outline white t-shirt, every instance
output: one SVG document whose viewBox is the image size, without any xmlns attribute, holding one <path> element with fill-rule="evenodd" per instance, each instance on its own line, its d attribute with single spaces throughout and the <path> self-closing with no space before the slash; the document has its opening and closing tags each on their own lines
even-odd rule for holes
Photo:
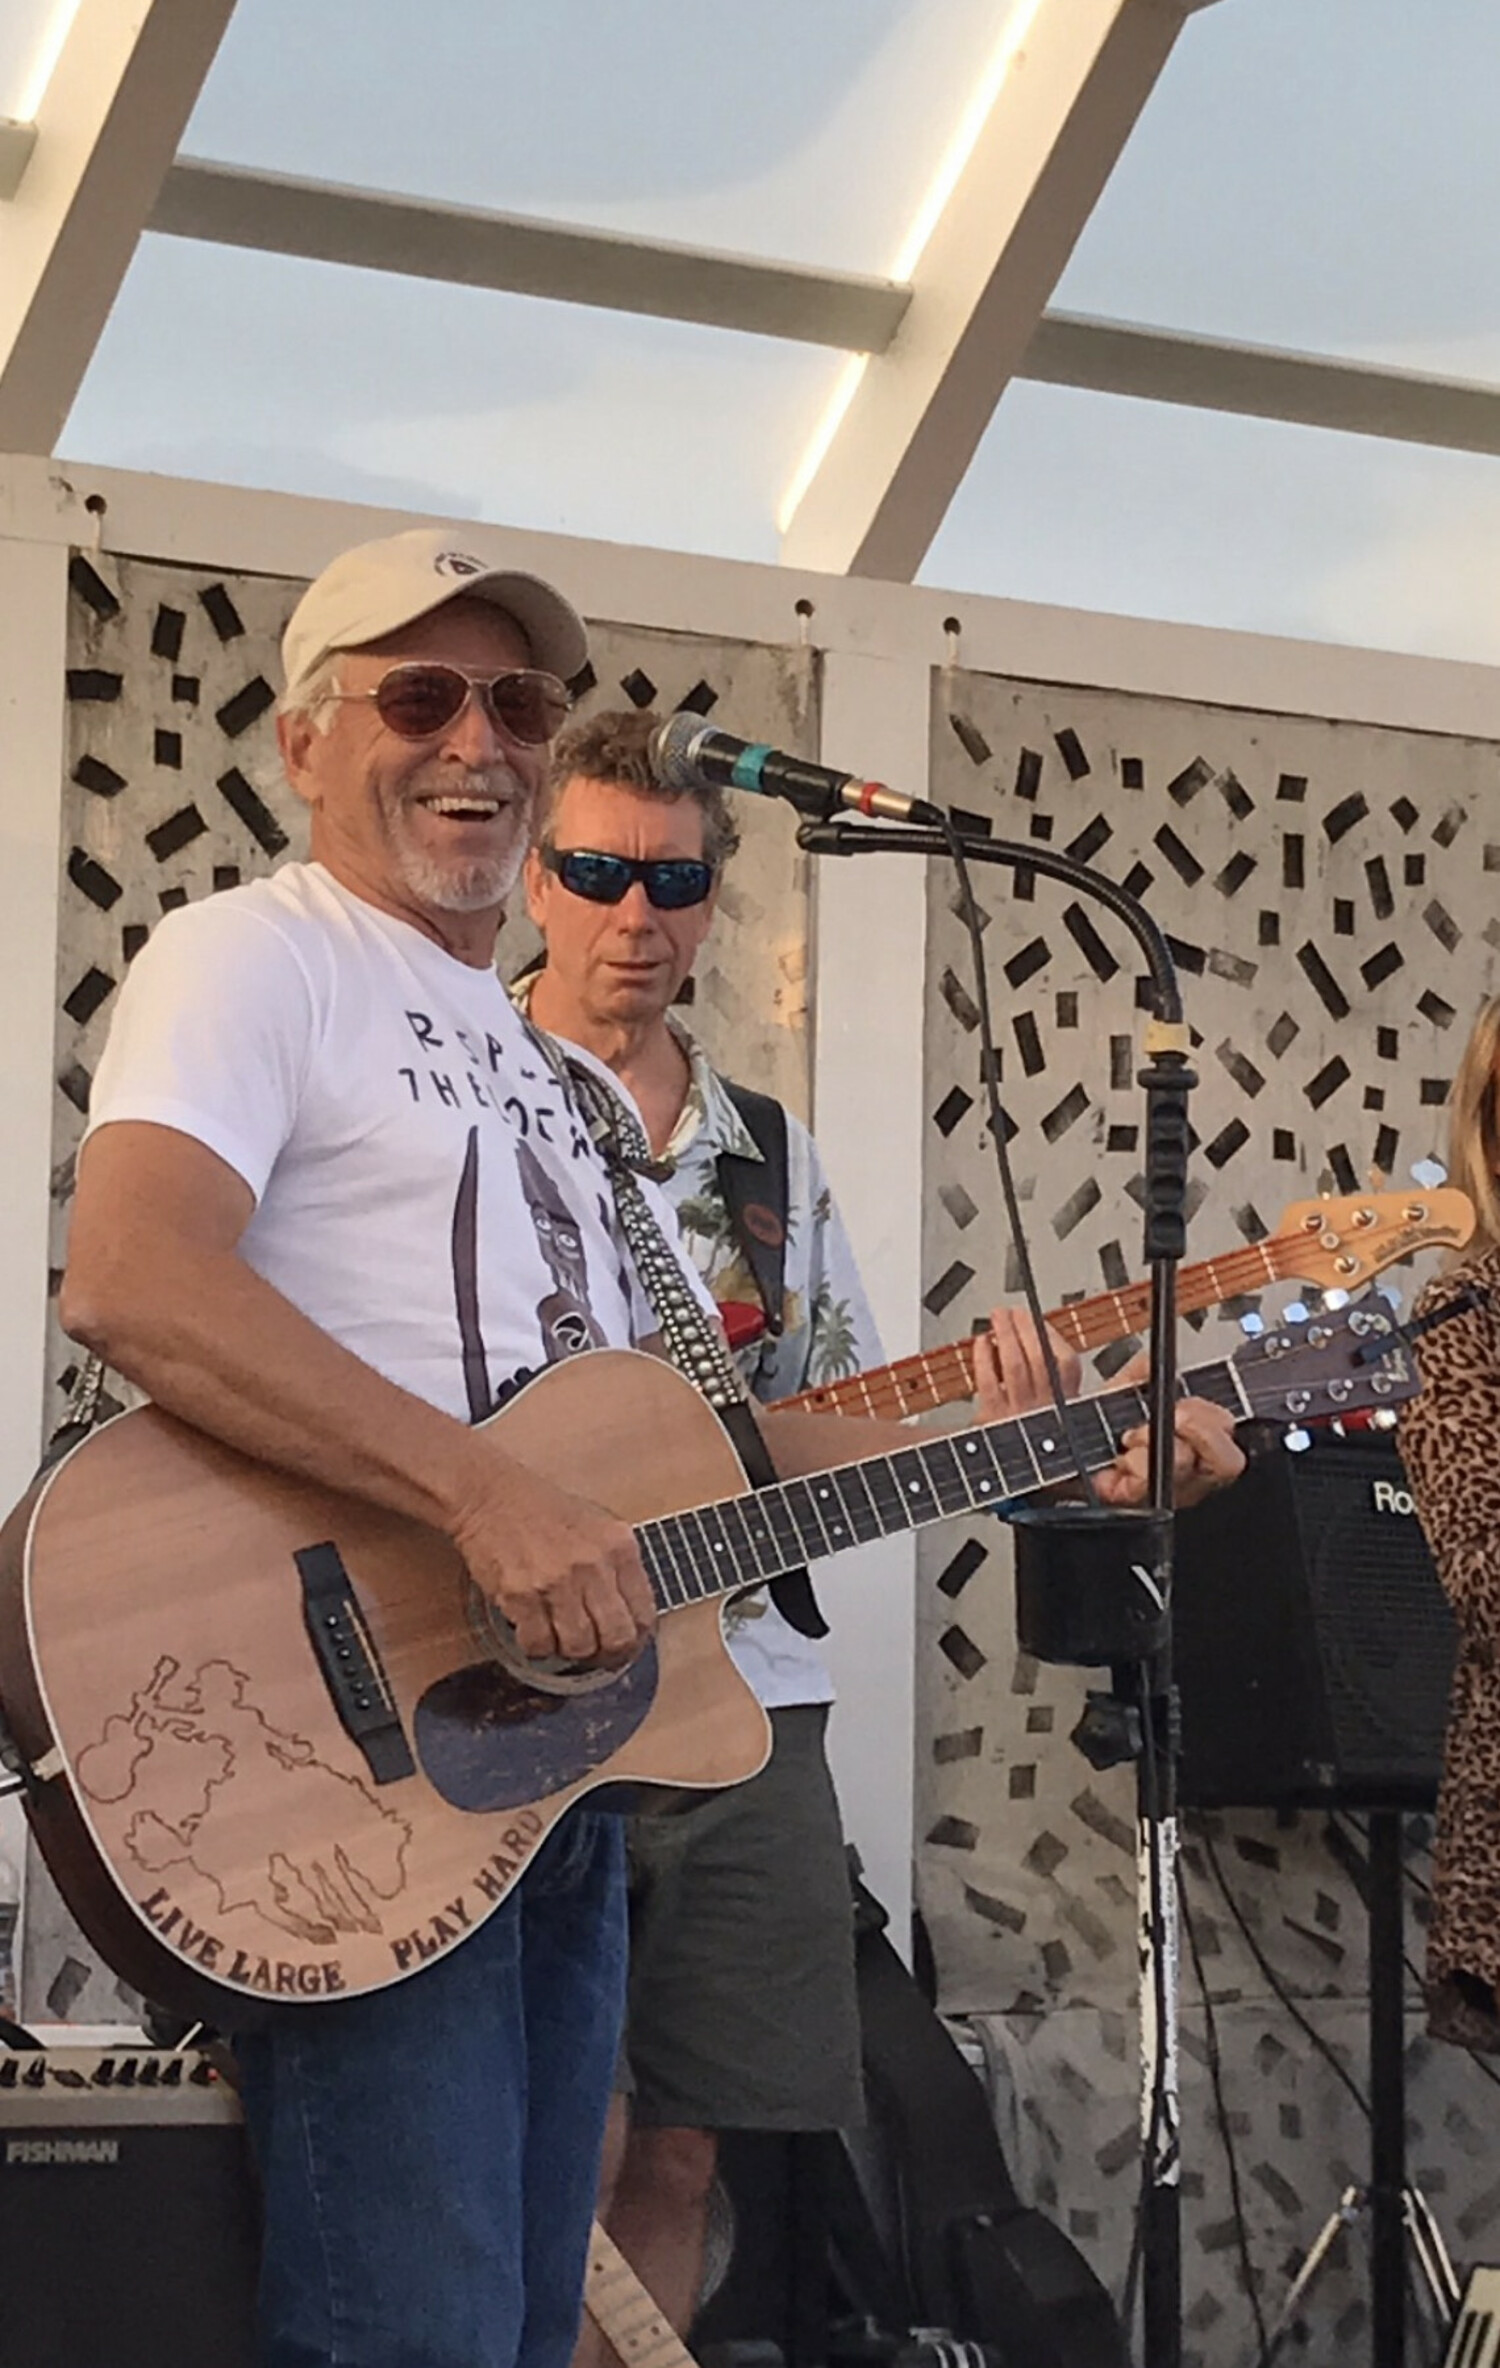
<svg viewBox="0 0 1500 2368">
<path fill-rule="evenodd" d="M 246 1181 L 257 1202 L 239 1247 L 249 1264 L 324 1330 L 384 1376 L 462 1420 L 479 1420 L 543 1367 L 592 1344 L 627 1346 L 658 1329 L 619 1231 L 607 1174 L 564 1089 L 492 971 L 462 964 L 412 926 L 363 902 L 317 865 L 288 864 L 272 876 L 166 915 L 128 973 L 91 1096 L 90 1132 L 117 1120 L 153 1121 L 202 1141 Z M 676 1241 L 675 1216 L 648 1185 L 668 1238 Z"/>
</svg>

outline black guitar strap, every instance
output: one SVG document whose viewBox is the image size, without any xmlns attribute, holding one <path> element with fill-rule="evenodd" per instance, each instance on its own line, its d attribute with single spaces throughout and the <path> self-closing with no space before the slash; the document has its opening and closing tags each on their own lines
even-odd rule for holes
<svg viewBox="0 0 1500 2368">
<path fill-rule="evenodd" d="M 757 1159 L 721 1150 L 716 1163 L 719 1185 L 740 1248 L 751 1271 L 764 1310 L 768 1332 L 779 1337 L 785 1325 L 785 1273 L 789 1195 L 789 1154 L 786 1110 L 780 1101 L 724 1078 L 725 1089 L 761 1156 Z"/>
<path fill-rule="evenodd" d="M 716 1162 L 719 1185 L 739 1244 L 756 1284 L 771 1335 L 780 1336 L 785 1322 L 785 1275 L 789 1197 L 789 1134 L 785 1107 L 779 1100 L 724 1078 L 721 1082 L 762 1157 L 757 1160 L 729 1151 L 720 1152 Z M 769 1592 L 780 1614 L 800 1633 L 816 1640 L 829 1633 L 805 1569 L 774 1581 Z M 735 1443 L 754 1486 L 762 1487 L 775 1477 L 759 1431 L 746 1412 L 741 1428 L 754 1439 L 754 1461 L 747 1451 L 747 1441 L 734 1432 Z"/>
</svg>

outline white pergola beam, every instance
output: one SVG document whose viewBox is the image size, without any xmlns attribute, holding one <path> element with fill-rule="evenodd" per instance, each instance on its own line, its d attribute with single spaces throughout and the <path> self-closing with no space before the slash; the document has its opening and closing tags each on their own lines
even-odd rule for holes
<svg viewBox="0 0 1500 2368">
<path fill-rule="evenodd" d="M 1021 38 L 970 154 L 911 272 L 913 299 L 892 347 L 845 380 L 842 415 L 831 415 L 804 470 L 799 496 L 784 529 L 782 556 L 789 565 L 908 581 L 915 575 L 1006 386 L 1021 362 L 1052 291 L 1182 27 L 1183 0 L 1031 0 Z"/>
<path fill-rule="evenodd" d="M 877 355 L 890 349 L 913 298 L 910 285 L 427 201 L 183 158 L 168 173 L 146 227 L 164 234 L 630 313 L 641 313 Z M 1047 310 L 1012 373 L 1023 380 L 1481 453 L 1500 452 L 1500 389 L 1364 363 Z M 8 128 L 0 122 L 0 188 L 6 167 Z"/>
<path fill-rule="evenodd" d="M 1049 312 L 1043 317 L 1016 375 L 1028 380 L 1394 440 L 1487 454 L 1500 454 L 1500 387 L 1417 374 L 1382 365 L 1203 337 L 1083 316 Z"/>
<path fill-rule="evenodd" d="M 883 351 L 896 333 L 911 294 L 891 281 L 834 273 L 561 224 L 182 158 L 167 173 L 147 226 L 168 235 L 719 327 L 859 351 Z"/>
<path fill-rule="evenodd" d="M 34 122 L 20 122 L 0 117 L 0 203 L 14 197 L 36 146 L 37 130 Z"/>
<path fill-rule="evenodd" d="M 72 405 L 157 193 L 232 13 L 235 0 L 80 0 L 34 120 L 7 133 L 4 150 L 14 159 L 29 130 L 33 136 L 29 155 L 21 158 L 12 196 L 0 206 L 0 450 L 50 453 Z"/>
<path fill-rule="evenodd" d="M 818 344 L 878 356 L 890 351 L 914 297 L 910 285 L 312 181 L 183 157 L 167 173 L 146 227 L 167 235 Z M 1500 453 L 1500 389 L 1382 366 L 1080 315 L 1044 311 L 1011 375 L 1031 381 L 1480 453 Z M 35 128 L 0 123 L 0 195 L 8 166 L 23 169 Z"/>
</svg>

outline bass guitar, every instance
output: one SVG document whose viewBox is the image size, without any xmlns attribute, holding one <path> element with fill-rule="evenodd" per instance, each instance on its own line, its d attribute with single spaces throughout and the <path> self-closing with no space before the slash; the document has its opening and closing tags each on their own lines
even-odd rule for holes
<svg viewBox="0 0 1500 2368">
<path fill-rule="evenodd" d="M 719 1787 L 750 1777 L 768 1756 L 768 1721 L 723 1644 L 720 1610 L 726 1596 L 858 1543 L 1001 1504 L 1071 1476 L 1074 1461 L 1052 1411 L 981 1425 L 752 1493 L 716 1414 L 672 1367 L 634 1351 L 597 1350 L 546 1371 L 493 1419 L 508 1453 L 632 1523 L 662 1618 L 649 1645 L 626 1670 L 550 1668 L 524 1661 L 449 1541 L 434 1531 L 251 1460 L 151 1406 L 116 1417 L 42 1477 L 0 1533 L 0 1698 L 27 1781 L 26 1808 L 43 1853 L 77 1921 L 120 1975 L 163 2006 L 231 2030 L 271 1999 L 311 2002 L 392 1985 L 459 1944 L 492 1912 L 571 1804 L 611 1784 Z M 1182 1381 L 1245 1417 L 1297 1422 L 1411 1396 L 1418 1378 L 1390 1309 L 1375 1296 L 1336 1315 L 1274 1330 Z M 1072 1427 L 1089 1468 L 1102 1469 L 1146 1412 L 1140 1391 L 1118 1388 L 1074 1403 Z"/>
<path fill-rule="evenodd" d="M 1281 1280 L 1292 1279 L 1321 1288 L 1353 1290 L 1412 1253 L 1434 1247 L 1461 1248 L 1470 1238 L 1476 1220 L 1472 1204 L 1459 1189 L 1447 1187 L 1298 1202 L 1287 1207 L 1274 1233 L 1261 1241 L 1179 1269 L 1176 1286 L 1179 1314 L 1203 1311 Z M 877 1368 L 832 1380 L 775 1402 L 778 1407 L 901 1420 L 975 1395 L 973 1340 L 961 1340 Z M 1150 1283 L 1139 1282 L 1055 1308 L 1045 1319 L 1074 1349 L 1085 1354 L 1144 1331 L 1149 1323 Z M 765 1329 L 759 1311 L 744 1305 L 722 1310 L 733 1346 L 740 1347 Z"/>
</svg>

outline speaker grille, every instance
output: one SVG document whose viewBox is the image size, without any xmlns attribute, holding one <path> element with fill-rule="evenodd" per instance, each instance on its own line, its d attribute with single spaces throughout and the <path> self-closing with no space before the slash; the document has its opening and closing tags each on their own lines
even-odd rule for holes
<svg viewBox="0 0 1500 2368">
<path fill-rule="evenodd" d="M 1414 1510 L 1396 1452 L 1347 1446 L 1317 1457 L 1304 1485 L 1294 1484 L 1307 1551 L 1314 1625 L 1327 1688 L 1337 1764 L 1348 1781 L 1375 1781 L 1398 1773 L 1435 1791 L 1441 1767 L 1456 1640 L 1453 1619 Z"/>
<path fill-rule="evenodd" d="M 1430 1808 L 1440 1779 L 1456 1632 L 1396 1451 L 1387 1441 L 1321 1441 L 1302 1455 L 1274 1452 L 1255 1465 L 1243 1481 L 1179 1523 L 1176 1627 L 1184 1736 L 1182 1799 L 1197 1806 L 1274 1806 L 1314 1803 Z"/>
</svg>

